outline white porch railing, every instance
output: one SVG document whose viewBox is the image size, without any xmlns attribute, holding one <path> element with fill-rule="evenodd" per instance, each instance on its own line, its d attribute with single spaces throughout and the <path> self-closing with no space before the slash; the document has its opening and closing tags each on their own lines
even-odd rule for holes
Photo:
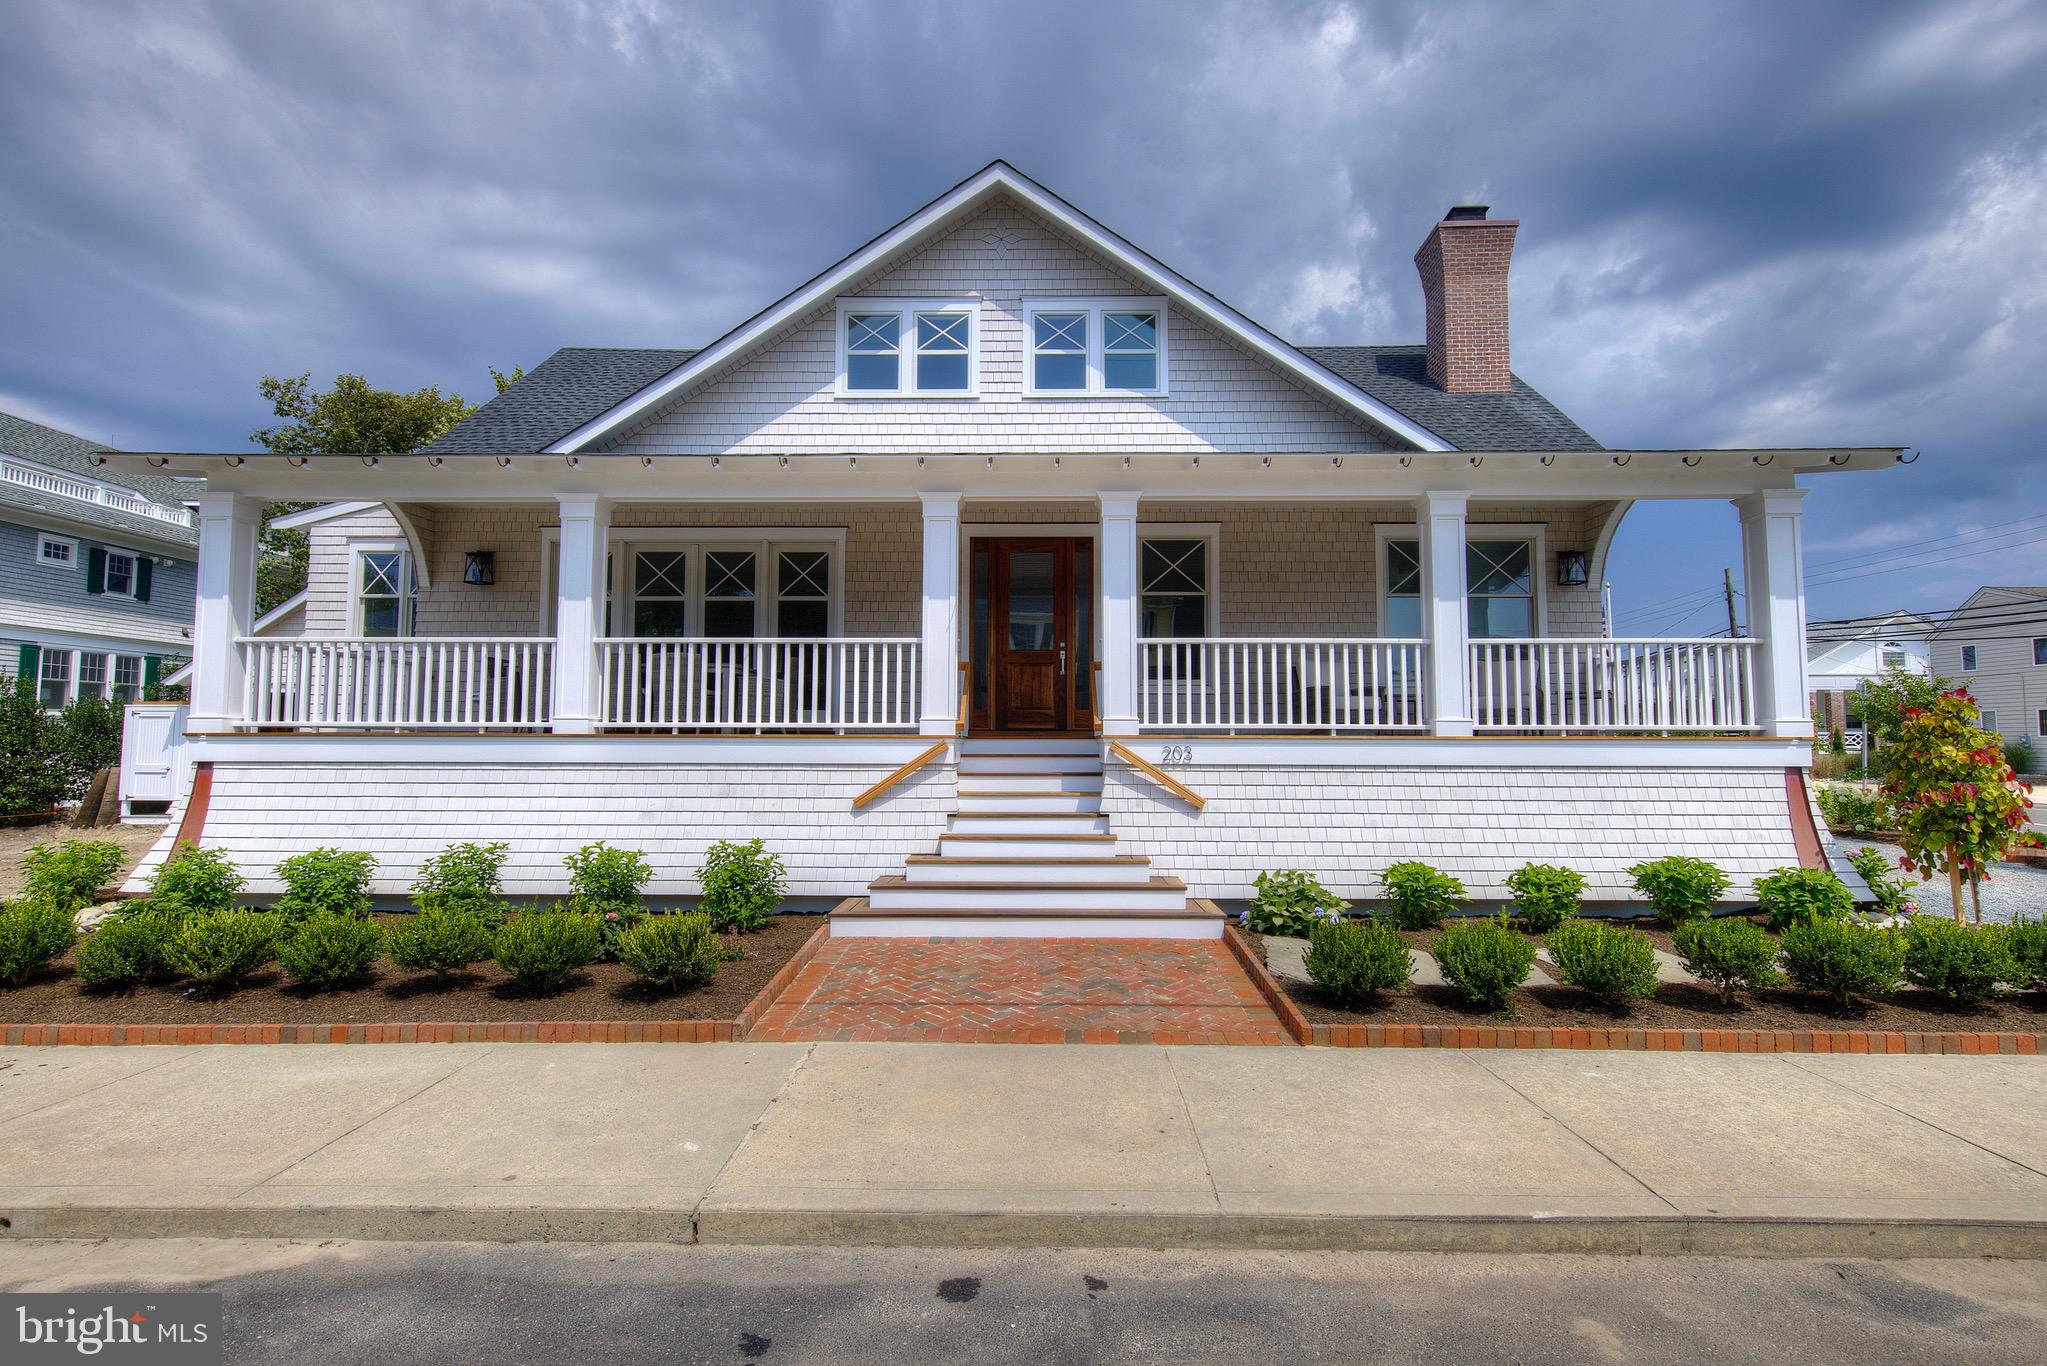
<svg viewBox="0 0 2047 1366">
<path fill-rule="evenodd" d="M 1396 639 L 1210 638 L 1140 641 L 1139 728 L 1162 730 L 1419 730 L 1425 726 L 1422 684 L 1426 642 Z"/>
<path fill-rule="evenodd" d="M 759 731 L 840 730 L 916 731 L 918 725 L 921 647 L 918 638 L 775 638 L 769 639 L 651 638 L 599 640 L 602 726 L 624 729 L 742 729 Z"/>
<path fill-rule="evenodd" d="M 551 718 L 553 642 L 552 638 L 366 637 L 302 637 L 285 639 L 243 638 L 237 642 L 246 654 L 244 722 L 245 726 L 380 729 L 507 729 L 544 727 Z"/>
<path fill-rule="evenodd" d="M 1753 731 L 1759 729 L 1753 661 L 1756 642 L 1752 639 L 1534 638 L 1476 641 L 1470 644 L 1469 683 L 1477 730 L 1570 732 Z"/>
</svg>

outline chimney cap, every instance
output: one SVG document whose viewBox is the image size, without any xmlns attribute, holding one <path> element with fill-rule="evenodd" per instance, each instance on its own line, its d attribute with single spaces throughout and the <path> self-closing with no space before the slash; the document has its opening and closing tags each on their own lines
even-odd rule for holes
<svg viewBox="0 0 2047 1366">
<path fill-rule="evenodd" d="M 1448 208 L 1443 221 L 1449 222 L 1472 221 L 1482 221 L 1488 218 L 1490 206 L 1482 204 L 1459 204 Z"/>
</svg>

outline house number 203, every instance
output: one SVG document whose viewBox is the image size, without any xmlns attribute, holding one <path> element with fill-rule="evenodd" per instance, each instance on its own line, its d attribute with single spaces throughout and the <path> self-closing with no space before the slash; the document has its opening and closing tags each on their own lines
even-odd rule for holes
<svg viewBox="0 0 2047 1366">
<path fill-rule="evenodd" d="M 1192 745 L 1167 745 L 1162 747 L 1160 763 L 1165 764 L 1180 764 L 1194 762 L 1194 751 Z"/>
</svg>

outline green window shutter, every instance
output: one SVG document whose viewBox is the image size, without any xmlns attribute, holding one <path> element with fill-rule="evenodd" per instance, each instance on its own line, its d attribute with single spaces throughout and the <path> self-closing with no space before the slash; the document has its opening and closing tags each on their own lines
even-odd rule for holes
<svg viewBox="0 0 2047 1366">
<path fill-rule="evenodd" d="M 136 602 L 143 603 L 149 602 L 153 573 L 153 560 L 151 556 L 139 555 L 135 560 L 134 595 Z"/>
<path fill-rule="evenodd" d="M 142 678 L 143 694 L 145 698 L 158 687 L 162 672 L 162 656 L 149 655 L 144 657 Z"/>
<path fill-rule="evenodd" d="M 32 643 L 22 643 L 19 648 L 17 680 L 29 680 L 32 685 L 39 679 L 40 647 Z"/>
<path fill-rule="evenodd" d="M 100 595 L 105 593 L 106 561 L 106 551 L 98 546 L 89 549 L 87 571 L 86 590 L 89 594 Z"/>
</svg>

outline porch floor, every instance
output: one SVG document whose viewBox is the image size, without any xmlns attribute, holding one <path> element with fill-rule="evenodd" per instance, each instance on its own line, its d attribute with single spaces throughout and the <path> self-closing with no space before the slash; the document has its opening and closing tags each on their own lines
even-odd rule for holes
<svg viewBox="0 0 2047 1366">
<path fill-rule="evenodd" d="M 831 938 L 748 1036 L 754 1041 L 814 1041 L 1291 1044 L 1277 1017 L 1222 940 L 958 938 Z"/>
</svg>

